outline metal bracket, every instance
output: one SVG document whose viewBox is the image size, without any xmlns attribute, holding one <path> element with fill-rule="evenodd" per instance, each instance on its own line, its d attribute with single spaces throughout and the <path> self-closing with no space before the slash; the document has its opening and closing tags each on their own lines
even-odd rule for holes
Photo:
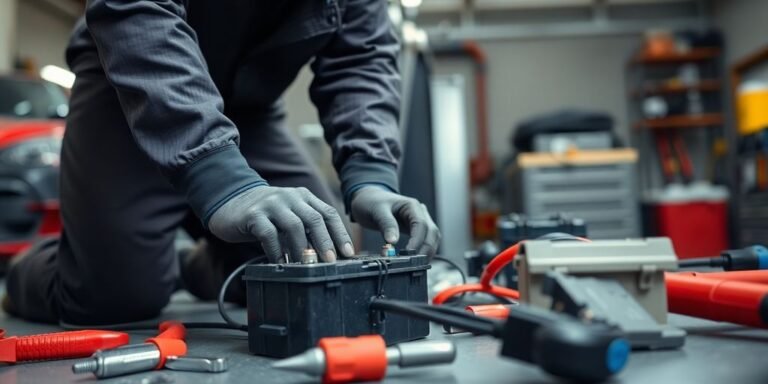
<svg viewBox="0 0 768 384">
<path fill-rule="evenodd" d="M 659 271 L 658 267 L 654 265 L 642 265 L 638 279 L 638 286 L 639 290 L 644 291 L 650 290 L 653 286 L 654 275 Z"/>
</svg>

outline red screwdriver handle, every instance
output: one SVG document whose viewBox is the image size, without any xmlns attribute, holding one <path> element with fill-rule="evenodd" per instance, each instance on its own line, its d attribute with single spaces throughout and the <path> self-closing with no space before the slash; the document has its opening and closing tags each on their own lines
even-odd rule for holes
<svg viewBox="0 0 768 384">
<path fill-rule="evenodd" d="M 128 344 L 129 340 L 128 334 L 119 332 L 91 330 L 74 331 L 15 337 L 4 339 L 1 343 L 8 343 L 7 349 L 15 347 L 15 361 L 21 361 L 76 358 L 89 356 L 99 349 L 108 349 Z"/>
<path fill-rule="evenodd" d="M 160 324 L 159 329 L 161 333 L 154 338 L 174 339 L 181 340 L 185 340 L 186 329 L 182 323 L 174 321 L 165 321 Z"/>
<path fill-rule="evenodd" d="M 356 337 L 327 337 L 319 340 L 318 347 L 322 349 L 325 355 L 326 367 L 322 380 L 324 384 L 343 383 L 355 381 L 381 381 L 385 376 L 388 364 L 386 354 L 387 347 L 381 335 L 365 335 Z"/>
<path fill-rule="evenodd" d="M 182 356 L 186 355 L 187 351 L 186 343 L 184 341 L 186 329 L 182 323 L 174 321 L 167 321 L 160 324 L 159 328 L 160 332 L 157 336 L 147 339 L 146 342 L 154 344 L 160 352 L 160 358 L 156 369 L 160 369 L 164 367 L 167 356 Z"/>
</svg>

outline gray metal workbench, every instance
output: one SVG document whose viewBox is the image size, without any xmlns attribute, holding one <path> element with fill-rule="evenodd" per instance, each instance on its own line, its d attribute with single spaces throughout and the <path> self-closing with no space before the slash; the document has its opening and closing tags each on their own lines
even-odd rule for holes
<svg viewBox="0 0 768 384">
<path fill-rule="evenodd" d="M 682 350 L 633 353 L 628 366 L 612 383 L 648 383 L 657 384 L 710 383 L 759 384 L 768 383 L 768 330 L 750 330 L 725 324 L 718 324 L 674 315 L 671 322 L 692 332 Z M 230 369 L 226 373 L 214 374 L 158 371 L 98 381 L 103 384 L 122 383 L 161 384 L 166 383 L 307 383 L 313 381 L 307 376 L 273 370 L 269 366 L 270 359 L 254 356 L 248 353 L 247 336 L 241 332 L 212 330 L 192 330 L 188 334 L 189 355 L 228 357 Z M 554 383 L 558 381 L 532 366 L 498 357 L 499 344 L 490 338 L 465 335 L 452 335 L 458 346 L 458 360 L 451 365 L 403 370 L 391 370 L 386 382 L 399 383 L 411 382 L 447 384 L 454 383 Z M 76 382 L 81 383 L 97 382 L 89 375 L 76 376 L 71 373 L 72 360 L 32 363 L 0 367 L 0 384 L 27 384 Z M 191 321 L 216 321 L 220 319 L 214 304 L 197 302 L 184 293 L 175 295 L 173 302 L 164 313 L 163 318 Z M 0 326 L 12 335 L 57 331 L 56 327 L 24 322 L 1 313 Z M 139 342 L 151 334 L 150 333 L 132 333 L 132 342 Z M 438 328 L 434 326 L 431 337 L 444 337 Z M 244 309 L 233 309 L 233 313 L 244 319 Z"/>
</svg>

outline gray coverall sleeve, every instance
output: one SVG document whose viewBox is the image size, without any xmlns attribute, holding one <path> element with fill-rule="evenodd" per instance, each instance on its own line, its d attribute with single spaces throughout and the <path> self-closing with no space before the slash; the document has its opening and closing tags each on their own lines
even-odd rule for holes
<svg viewBox="0 0 768 384">
<path fill-rule="evenodd" d="M 186 15 L 183 0 L 89 0 L 86 9 L 86 24 L 96 44 L 104 72 L 116 91 L 135 142 L 157 165 L 175 187 L 186 195 L 189 203 L 205 224 L 216 209 L 235 195 L 247 189 L 266 183 L 247 163 L 238 148 L 239 136 L 236 127 L 223 113 L 223 101 L 209 74 L 193 30 L 185 21 Z"/>
<path fill-rule="evenodd" d="M 400 78 L 397 63 L 400 45 L 388 16 L 387 0 L 348 0 L 342 19 L 342 27 L 330 42 L 317 56 L 312 65 L 315 77 L 310 88 L 311 97 L 319 112 L 326 138 L 333 151 L 333 161 L 342 181 L 342 191 L 348 204 L 351 193 L 364 184 L 378 184 L 396 192 L 398 188 L 397 168 L 401 153 L 398 124 L 400 105 Z"/>
</svg>

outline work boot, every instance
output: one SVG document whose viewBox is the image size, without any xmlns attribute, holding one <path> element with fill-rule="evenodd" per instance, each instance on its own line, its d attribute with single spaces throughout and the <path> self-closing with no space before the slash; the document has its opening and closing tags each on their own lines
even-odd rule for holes
<svg viewBox="0 0 768 384">
<path fill-rule="evenodd" d="M 53 295 L 50 289 L 42 290 L 39 286 L 32 284 L 39 275 L 47 270 L 56 266 L 52 261 L 58 249 L 59 239 L 52 237 L 37 240 L 26 250 L 13 257 L 10 263 L 6 284 L 6 290 L 1 305 L 3 310 L 10 315 L 34 321 L 54 323 L 59 320 L 52 299 Z"/>
<path fill-rule="evenodd" d="M 199 299 L 209 301 L 217 299 L 220 290 L 226 278 L 240 265 L 262 254 L 260 247 L 243 245 L 235 245 L 204 238 L 199 240 L 194 247 L 179 252 L 180 270 L 182 287 Z M 246 306 L 246 296 L 245 283 L 237 276 L 229 286 L 225 296 L 225 301 L 235 303 L 242 306 Z"/>
<path fill-rule="evenodd" d="M 0 305 L 1 306 L 3 311 L 12 316 L 17 317 L 18 317 L 18 314 L 15 309 L 8 295 L 7 294 L 3 294 L 2 301 Z"/>
</svg>

